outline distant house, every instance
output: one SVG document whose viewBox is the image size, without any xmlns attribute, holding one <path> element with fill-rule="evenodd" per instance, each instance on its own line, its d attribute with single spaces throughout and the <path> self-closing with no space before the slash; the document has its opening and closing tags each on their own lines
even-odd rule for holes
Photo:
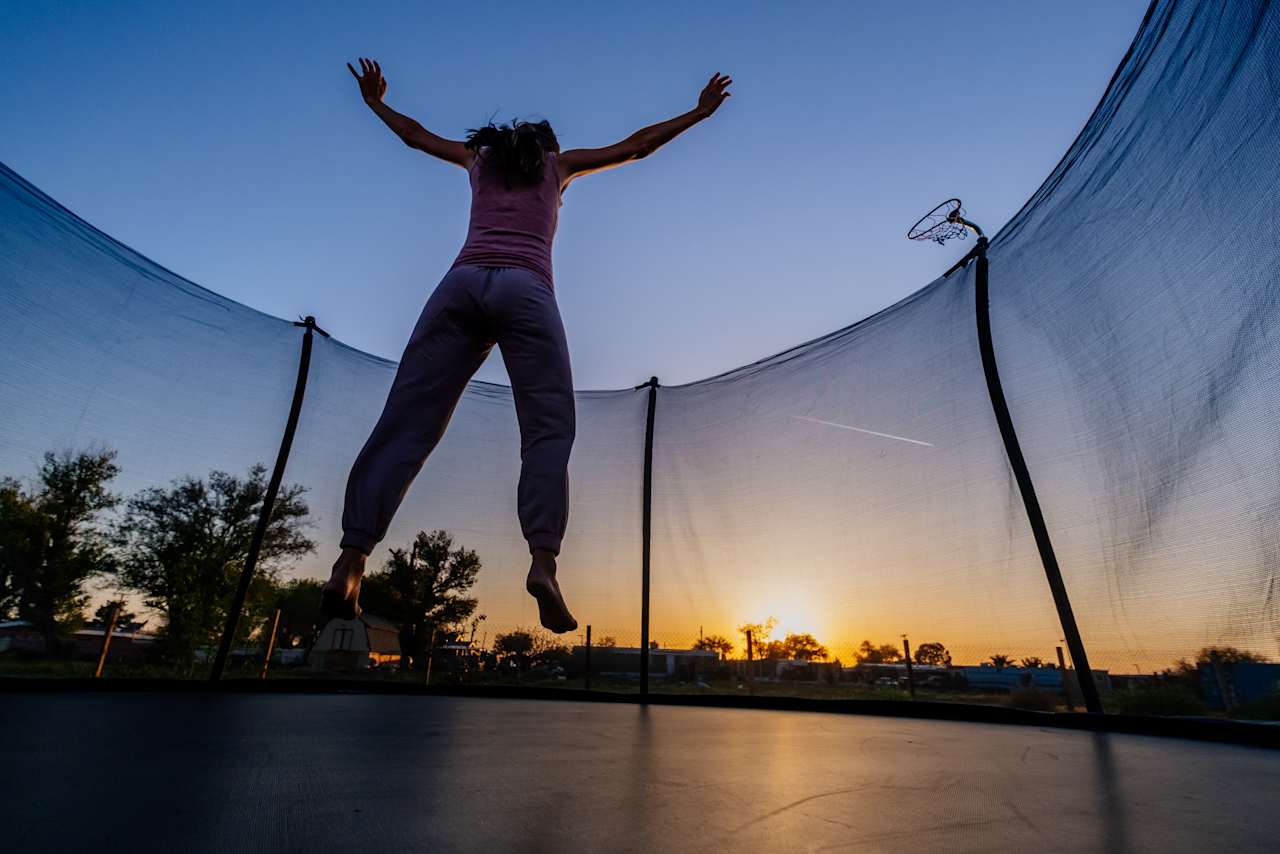
<svg viewBox="0 0 1280 854">
<path fill-rule="evenodd" d="M 14 651 L 35 654 L 43 654 L 45 650 L 45 637 L 27 621 L 14 620 L 12 621 L 0 621 L 0 652 Z"/>
<path fill-rule="evenodd" d="M 381 664 L 398 662 L 401 656 L 398 626 L 383 618 L 367 613 L 354 620 L 331 619 L 323 628 L 310 652 L 309 661 L 312 667 L 325 670 L 358 670 Z"/>
<path fill-rule="evenodd" d="M 1056 691 L 1063 690 L 1065 678 L 1066 688 L 1072 698 L 1082 703 L 1082 699 L 1074 668 L 1064 671 L 1052 668 L 995 667 L 988 663 L 977 666 L 965 666 L 955 668 L 965 679 L 971 689 L 1013 690 L 1017 688 L 1032 687 Z M 1095 684 L 1101 692 L 1113 690 L 1109 671 L 1094 668 L 1092 672 Z"/>
<path fill-rule="evenodd" d="M 1228 703 L 1224 702 L 1222 690 L 1225 689 L 1230 708 L 1259 700 L 1280 691 L 1280 664 L 1255 662 L 1238 662 L 1220 665 L 1216 670 L 1210 663 L 1204 662 L 1198 665 L 1201 692 L 1210 708 L 1219 709 L 1228 708 Z"/>
<path fill-rule="evenodd" d="M 1063 686 L 1063 672 L 1054 668 L 1026 668 L 1011 666 L 998 668 L 990 664 L 984 664 L 977 666 L 961 666 L 956 669 L 966 680 L 971 689 L 1011 690 L 1026 687 L 1033 687 L 1051 690 L 1061 690 Z"/>
<path fill-rule="evenodd" d="M 43 634 L 27 621 L 16 620 L 12 621 L 0 621 L 0 653 L 12 651 L 16 653 L 37 656 L 46 655 L 46 643 Z M 109 656 L 111 660 L 140 660 L 146 657 L 154 647 L 156 635 L 139 630 L 128 631 L 117 630 L 113 632 Z M 75 631 L 70 637 L 73 657 L 84 659 L 96 659 L 100 652 L 105 630 L 103 626 L 89 626 Z"/>
</svg>

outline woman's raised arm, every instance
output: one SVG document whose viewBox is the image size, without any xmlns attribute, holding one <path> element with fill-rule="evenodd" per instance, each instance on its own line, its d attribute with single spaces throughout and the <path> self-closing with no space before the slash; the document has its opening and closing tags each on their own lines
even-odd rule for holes
<svg viewBox="0 0 1280 854">
<path fill-rule="evenodd" d="M 377 61 L 360 58 L 361 74 L 347 62 L 347 67 L 358 83 L 361 95 L 367 106 L 407 145 L 448 162 L 469 168 L 474 158 L 474 153 L 466 148 L 463 142 L 443 138 L 429 131 L 415 120 L 403 115 L 386 105 L 382 100 L 388 86 Z"/>
<path fill-rule="evenodd" d="M 733 82 L 730 77 L 716 72 L 702 91 L 695 108 L 677 117 L 641 129 L 620 142 L 602 148 L 569 150 L 559 155 L 558 162 L 562 186 L 578 176 L 615 167 L 624 163 L 644 158 L 695 124 L 712 115 L 730 94 L 726 88 Z"/>
</svg>

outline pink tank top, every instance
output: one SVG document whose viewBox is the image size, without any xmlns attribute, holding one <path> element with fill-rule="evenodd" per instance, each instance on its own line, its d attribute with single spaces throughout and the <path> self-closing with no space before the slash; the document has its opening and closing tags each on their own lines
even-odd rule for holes
<svg viewBox="0 0 1280 854">
<path fill-rule="evenodd" d="M 472 198 L 468 236 L 453 265 L 521 268 L 537 274 L 554 287 L 551 257 L 551 247 L 557 224 L 561 197 L 556 154 L 550 151 L 545 154 L 543 177 L 534 185 L 524 185 L 514 181 L 509 184 L 499 169 L 485 164 L 485 149 L 481 149 L 469 170 Z"/>
</svg>

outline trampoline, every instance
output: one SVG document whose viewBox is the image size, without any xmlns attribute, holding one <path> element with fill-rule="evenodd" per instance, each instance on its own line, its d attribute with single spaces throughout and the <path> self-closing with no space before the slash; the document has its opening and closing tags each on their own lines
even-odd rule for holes
<svg viewBox="0 0 1280 854">
<path fill-rule="evenodd" d="M 9 695 L 0 709 L 0 754 L 16 773 L 0 811 L 14 851 L 612 851 L 906 852 L 929 851 L 1272 851 L 1280 825 L 1280 752 L 1164 738 L 962 722 L 778 711 L 499 699 L 351 694 L 166 694 Z"/>
<path fill-rule="evenodd" d="M 142 672 L 121 657 L 148 638 L 120 639 L 94 688 L 29 667 L 0 645 L 0 751 L 10 772 L 0 812 L 10 848 L 37 851 L 498 850 L 1273 851 L 1280 826 L 1276 727 L 1223 721 L 1276 708 L 1274 659 L 1280 658 L 1280 243 L 1267 231 L 1280 190 L 1280 3 L 1155 0 L 1098 106 L 1056 168 L 1011 221 L 989 237 L 974 230 L 971 253 L 899 304 L 815 340 L 700 382 L 577 391 L 578 435 L 571 464 L 572 520 L 561 569 L 588 637 L 571 639 L 537 691 L 419 690 L 421 663 L 375 690 L 368 672 L 346 685 L 273 665 L 268 679 L 218 681 L 237 655 L 257 672 L 281 622 L 253 587 L 322 578 L 336 549 L 344 480 L 397 367 L 325 335 L 325 318 L 275 319 L 200 287 L 97 229 L 0 164 L 0 478 L 30 478 L 50 450 L 109 447 L 121 513 L 161 513 L 184 488 L 253 480 L 258 518 L 267 519 L 268 471 L 304 523 L 289 555 L 233 542 L 150 554 L 125 536 L 118 547 L 146 566 L 127 581 L 165 627 L 161 679 L 109 682 Z M 512 678 L 531 656 L 484 645 L 537 622 L 522 584 L 528 555 L 513 512 L 520 447 L 510 388 L 473 381 L 371 566 L 426 531 L 444 531 L 482 563 L 471 595 L 488 622 L 416 635 L 418 659 L 485 646 L 491 668 L 439 669 L 437 680 Z M 932 240 L 971 225 L 951 199 L 911 233 Z M 913 648 L 918 656 L 908 692 L 884 668 Z M 1111 714 L 1174 697 L 1161 719 Z M 234 554 L 191 573 L 188 556 Z M 25 493 L 5 479 L 1 497 L 17 506 Z M 352 631 L 396 634 L 385 620 Z"/>
</svg>

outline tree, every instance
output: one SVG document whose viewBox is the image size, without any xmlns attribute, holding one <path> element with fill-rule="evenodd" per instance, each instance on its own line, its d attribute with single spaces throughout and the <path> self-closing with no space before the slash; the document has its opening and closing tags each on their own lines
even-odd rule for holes
<svg viewBox="0 0 1280 854">
<path fill-rule="evenodd" d="M 18 576 L 38 552 L 41 539 L 38 535 L 40 530 L 39 515 L 30 496 L 23 492 L 19 483 L 11 478 L 5 478 L 0 481 L 0 619 L 11 619 L 17 606 L 20 592 Z"/>
<path fill-rule="evenodd" d="M 269 610 L 262 628 L 268 634 L 275 609 L 279 609 L 281 613 L 277 634 L 276 646 L 282 648 L 310 648 L 315 642 L 320 630 L 318 605 L 321 595 L 322 581 L 308 578 L 290 580 L 276 587 L 271 598 Z"/>
<path fill-rule="evenodd" d="M 115 632 L 133 632 L 142 628 L 146 623 L 137 621 L 137 614 L 129 608 L 128 603 L 122 598 L 116 598 L 100 605 L 95 611 L 88 625 L 105 630 L 111 623 L 113 611 L 118 607 L 120 612 L 116 615 Z"/>
<path fill-rule="evenodd" d="M 398 623 L 402 658 L 408 658 L 411 665 L 424 660 L 433 632 L 457 626 L 471 618 L 478 604 L 477 599 L 465 595 L 476 582 L 482 564 L 475 551 L 455 546 L 453 538 L 442 529 L 430 532 L 420 531 L 407 549 L 392 549 L 383 569 L 367 575 L 362 584 L 362 604 L 370 611 Z"/>
<path fill-rule="evenodd" d="M 519 629 L 506 633 L 500 633 L 495 636 L 493 647 L 495 654 L 502 660 L 513 660 L 521 670 L 526 669 L 534 646 L 533 633 L 528 630 Z"/>
<path fill-rule="evenodd" d="M 566 647 L 554 636 L 539 628 L 518 628 L 510 632 L 496 635 L 493 647 L 496 654 L 503 661 L 512 661 L 521 670 L 526 670 L 532 665 L 550 663 L 567 658 L 569 653 Z"/>
<path fill-rule="evenodd" d="M 921 643 L 912 654 L 916 664 L 938 666 L 950 666 L 951 660 L 950 653 L 943 644 L 935 642 Z"/>
<path fill-rule="evenodd" d="M 47 652 L 55 652 L 63 640 L 81 624 L 88 597 L 83 588 L 88 579 L 112 570 L 108 539 L 99 525 L 100 514 L 116 505 L 120 499 L 108 491 L 107 485 L 119 472 L 114 451 L 96 450 L 81 452 L 45 453 L 35 484 L 29 491 L 11 478 L 0 479 L 0 607 L 16 607 L 19 618 L 30 622 L 44 636 Z"/>
<path fill-rule="evenodd" d="M 902 653 L 895 644 L 884 644 L 877 646 L 873 644 L 868 640 L 864 640 L 860 645 L 855 656 L 860 664 L 867 663 L 874 664 L 899 662 L 902 658 Z"/>
<path fill-rule="evenodd" d="M 1209 646 L 1201 649 L 1197 655 L 1196 660 L 1197 664 L 1204 663 L 1210 663 L 1216 660 L 1220 664 L 1253 663 L 1266 663 L 1270 660 L 1266 656 L 1242 650 L 1229 646 Z"/>
<path fill-rule="evenodd" d="M 1013 665 L 1014 660 L 1011 656 L 1004 654 L 994 654 L 989 657 L 989 660 L 995 668 L 1000 669 Z"/>
<path fill-rule="evenodd" d="M 825 660 L 828 655 L 828 650 L 823 646 L 809 633 L 797 634 L 787 634 L 787 636 L 782 643 L 785 658 L 804 661 Z"/>
<path fill-rule="evenodd" d="M 782 641 L 769 641 L 768 643 L 756 646 L 754 654 L 757 660 L 763 659 L 770 660 L 780 660 L 788 657 L 786 649 Z"/>
<path fill-rule="evenodd" d="M 187 476 L 174 481 L 169 488 L 147 488 L 130 499 L 115 535 L 122 556 L 117 578 L 125 588 L 143 594 L 145 605 L 160 612 L 165 620 L 160 633 L 162 654 L 175 665 L 190 666 L 197 648 L 211 646 L 218 640 L 258 519 L 267 488 L 265 467 L 255 464 L 244 478 L 213 470 L 206 480 Z M 278 572 L 289 560 L 314 550 L 314 543 L 302 534 L 309 511 L 300 485 L 282 485 L 271 514 L 238 634 L 246 639 L 259 631 L 273 600 Z"/>
<path fill-rule="evenodd" d="M 1030 657 L 1025 657 L 1020 660 L 1020 666 L 1024 668 L 1035 669 L 1041 669 L 1047 667 L 1046 663 L 1041 658 L 1034 656 L 1028 656 Z"/>
<path fill-rule="evenodd" d="M 726 637 L 718 635 L 706 635 L 698 639 L 693 645 L 693 649 L 705 651 L 709 651 L 717 653 L 720 659 L 725 659 L 733 652 L 733 645 Z"/>
<path fill-rule="evenodd" d="M 743 636 L 744 649 L 750 646 L 753 658 L 766 658 L 770 635 L 777 622 L 776 618 L 771 616 L 764 623 L 746 623 L 738 627 L 737 631 Z M 750 636 L 750 645 L 746 642 Z"/>
</svg>

